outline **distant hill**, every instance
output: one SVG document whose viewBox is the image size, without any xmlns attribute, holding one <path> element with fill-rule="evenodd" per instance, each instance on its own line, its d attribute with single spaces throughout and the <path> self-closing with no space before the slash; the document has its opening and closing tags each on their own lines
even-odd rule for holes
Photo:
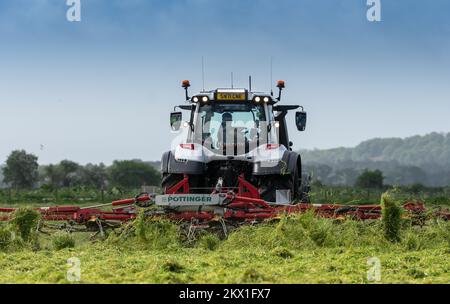
<svg viewBox="0 0 450 304">
<path fill-rule="evenodd" d="M 414 136 L 403 139 L 399 138 L 378 138 L 365 141 L 353 148 L 338 148 L 323 150 L 307 150 L 301 151 L 304 166 L 308 171 L 312 171 L 314 177 L 328 184 L 353 184 L 357 176 L 365 169 L 379 169 L 384 172 L 386 178 L 385 182 L 389 184 L 407 184 L 420 183 L 431 186 L 441 186 L 450 185 L 450 134 L 433 133 L 423 136 Z"/>
</svg>

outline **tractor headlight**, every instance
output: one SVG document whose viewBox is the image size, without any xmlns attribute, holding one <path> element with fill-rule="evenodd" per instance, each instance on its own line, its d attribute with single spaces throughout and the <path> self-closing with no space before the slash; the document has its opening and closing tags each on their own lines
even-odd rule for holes
<svg viewBox="0 0 450 304">
<path fill-rule="evenodd" d="M 267 97 L 263 97 L 265 98 L 263 99 L 265 103 L 268 103 L 270 100 L 270 98 L 266 96 Z"/>
<path fill-rule="evenodd" d="M 261 101 L 261 97 L 257 96 L 254 98 L 254 100 L 257 104 L 258 103 Z"/>
<path fill-rule="evenodd" d="M 206 104 L 207 103 L 210 101 L 209 97 L 205 95 L 199 95 L 192 97 L 192 102 L 196 103 L 201 102 Z"/>
</svg>

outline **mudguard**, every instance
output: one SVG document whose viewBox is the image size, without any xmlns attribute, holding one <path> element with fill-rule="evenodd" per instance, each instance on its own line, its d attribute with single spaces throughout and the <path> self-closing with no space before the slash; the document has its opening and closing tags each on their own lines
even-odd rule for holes
<svg viewBox="0 0 450 304">
<path fill-rule="evenodd" d="M 170 154 L 170 151 L 163 153 L 161 160 L 161 165 L 160 169 L 161 173 L 168 173 L 168 166 Z"/>
<path fill-rule="evenodd" d="M 289 151 L 285 151 L 280 162 L 274 166 L 263 166 L 261 162 L 254 163 L 253 168 L 253 175 L 261 176 L 262 175 L 279 175 L 292 174 L 298 167 L 301 171 L 301 159 L 299 154 L 295 152 Z M 297 162 L 300 161 L 300 163 Z"/>
<path fill-rule="evenodd" d="M 189 174 L 196 175 L 205 173 L 205 164 L 200 162 L 190 161 L 177 161 L 174 157 L 172 153 L 169 151 L 163 154 L 161 161 L 161 173 L 184 174 Z"/>
</svg>

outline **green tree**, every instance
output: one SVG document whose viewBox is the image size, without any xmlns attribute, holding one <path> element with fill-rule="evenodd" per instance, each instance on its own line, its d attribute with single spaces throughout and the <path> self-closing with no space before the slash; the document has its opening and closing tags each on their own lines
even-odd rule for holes
<svg viewBox="0 0 450 304">
<path fill-rule="evenodd" d="M 80 170 L 80 165 L 75 162 L 68 160 L 62 160 L 58 165 L 58 171 L 59 169 L 62 175 L 62 186 L 65 187 L 70 187 L 77 183 L 80 179 L 80 176 L 78 171 Z"/>
<path fill-rule="evenodd" d="M 56 190 L 57 189 L 61 186 L 63 177 L 60 168 L 56 165 L 51 164 L 49 165 L 44 167 L 43 172 L 44 170 L 44 174 L 45 182 L 49 185 L 50 185 L 52 189 Z"/>
<path fill-rule="evenodd" d="M 419 183 L 414 183 L 416 184 L 413 184 L 408 187 L 408 191 L 416 196 L 418 196 L 420 193 L 425 191 L 426 189 L 427 188 L 423 185 Z"/>
<path fill-rule="evenodd" d="M 142 161 L 130 160 L 124 160 L 122 161 L 115 161 L 109 168 L 109 172 L 110 180 L 113 185 L 125 188 L 133 188 L 138 187 L 144 185 L 160 185 L 160 176 L 159 172 L 150 165 L 146 164 Z"/>
<path fill-rule="evenodd" d="M 355 187 L 368 190 L 367 191 L 368 200 L 370 197 L 370 191 L 374 189 L 382 189 L 383 187 L 383 179 L 384 181 L 383 173 L 379 170 L 371 171 L 366 169 L 357 179 L 355 183 Z"/>
<path fill-rule="evenodd" d="M 3 169 L 4 179 L 5 182 L 10 184 L 14 188 L 18 189 L 31 188 L 37 182 L 38 178 L 38 157 L 32 154 L 28 154 L 25 150 L 16 150 L 11 152 L 6 161 L 6 165 Z"/>
<path fill-rule="evenodd" d="M 81 183 L 85 186 L 93 187 L 97 189 L 104 189 L 105 186 L 107 181 L 107 172 L 106 167 L 102 162 L 98 165 L 90 164 L 90 163 L 83 167 L 82 172 L 82 176 Z"/>
</svg>

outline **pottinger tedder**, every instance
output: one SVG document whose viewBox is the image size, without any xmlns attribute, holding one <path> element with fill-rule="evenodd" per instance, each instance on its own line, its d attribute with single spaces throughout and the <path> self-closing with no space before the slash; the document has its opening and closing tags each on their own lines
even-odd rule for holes
<svg viewBox="0 0 450 304">
<path fill-rule="evenodd" d="M 144 208 L 146 216 L 160 216 L 190 224 L 190 232 L 192 227 L 205 227 L 219 223 L 226 235 L 227 224 L 254 223 L 288 214 L 299 213 L 311 210 L 321 216 L 331 218 L 349 217 L 360 220 L 381 218 L 381 209 L 380 205 L 366 205 L 310 204 L 308 196 L 308 178 L 303 178 L 301 155 L 292 149 L 293 144 L 289 139 L 286 118 L 289 111 L 301 108 L 295 115 L 295 123 L 298 131 L 305 131 L 307 114 L 300 105 L 279 105 L 285 82 L 280 80 L 277 85 L 279 92 L 278 96 L 251 91 L 251 77 L 248 89 L 227 88 L 201 92 L 189 98 L 188 90 L 190 83 L 186 80 L 182 82 L 187 104 L 175 107 L 189 112 L 188 120 L 182 121 L 182 112 L 172 112 L 170 116 L 171 130 L 181 133 L 180 142 L 174 145 L 172 150 L 163 154 L 161 164 L 163 194 L 159 195 L 143 193 L 133 198 L 90 207 L 61 206 L 38 209 L 42 215 L 43 223 L 56 222 L 55 227 L 72 231 L 95 231 L 103 234 L 105 229 L 118 227 L 121 223 L 134 219 L 137 215 L 138 208 Z M 403 207 L 411 217 L 422 219 L 429 214 L 421 202 L 406 202 Z M 14 208 L 0 208 L 0 220 L 7 220 Z M 448 220 L 450 216 L 449 211 L 431 211 L 435 216 Z M 109 206 L 109 212 L 102 209 Z"/>
<path fill-rule="evenodd" d="M 381 205 L 353 205 L 300 203 L 294 204 L 281 204 L 271 203 L 261 199 L 257 189 L 240 176 L 237 189 L 223 188 L 216 189 L 210 194 L 194 194 L 190 193 L 188 176 L 161 195 L 142 193 L 133 198 L 115 201 L 111 203 L 90 207 L 68 206 L 60 206 L 37 208 L 42 216 L 41 229 L 46 227 L 61 229 L 72 232 L 81 231 L 92 231 L 103 235 L 105 230 L 117 228 L 123 223 L 136 218 L 139 209 L 143 209 L 146 216 L 150 217 L 154 216 L 167 218 L 182 223 L 187 223 L 190 232 L 197 228 L 209 228 L 218 223 L 225 236 L 227 235 L 227 227 L 248 223 L 256 223 L 286 215 L 300 213 L 312 210 L 318 215 L 326 218 L 339 219 L 348 218 L 358 220 L 379 219 L 381 215 Z M 445 220 L 450 220 L 450 212 L 446 210 L 427 211 L 422 202 L 408 202 L 403 205 L 406 215 L 421 223 L 428 217 L 436 217 Z M 15 208 L 0 208 L 0 221 L 7 221 Z M 101 209 L 108 206 L 113 208 L 107 211 Z"/>
</svg>

